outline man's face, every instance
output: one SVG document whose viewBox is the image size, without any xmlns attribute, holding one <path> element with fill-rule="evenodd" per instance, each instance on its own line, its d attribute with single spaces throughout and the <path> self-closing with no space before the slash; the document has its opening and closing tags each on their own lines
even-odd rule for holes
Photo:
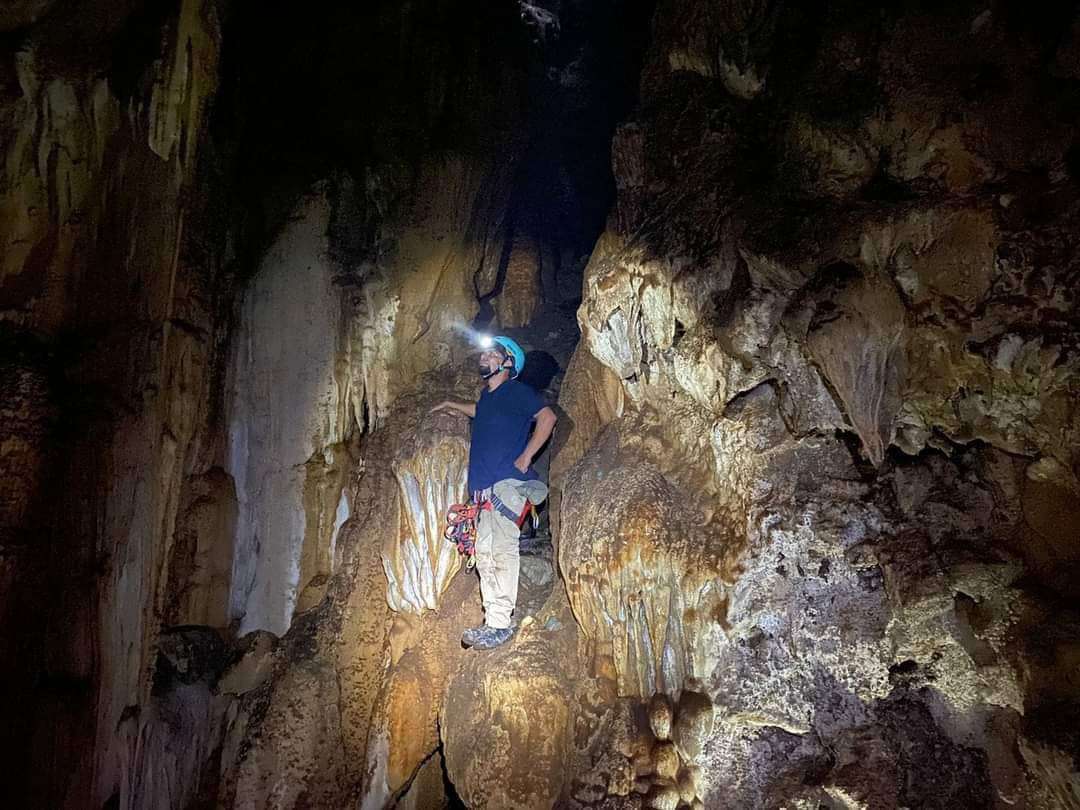
<svg viewBox="0 0 1080 810">
<path fill-rule="evenodd" d="M 494 348 L 490 348 L 482 351 L 479 357 L 479 370 L 482 376 L 497 373 L 501 368 L 505 359 L 504 355 L 498 350 Z"/>
</svg>

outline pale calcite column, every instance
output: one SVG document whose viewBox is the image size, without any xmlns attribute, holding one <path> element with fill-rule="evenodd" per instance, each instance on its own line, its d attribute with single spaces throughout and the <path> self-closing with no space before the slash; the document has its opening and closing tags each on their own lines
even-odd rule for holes
<svg viewBox="0 0 1080 810">
<path fill-rule="evenodd" d="M 338 367 L 344 346 L 341 293 L 335 285 L 327 234 L 331 206 L 322 187 L 301 202 L 297 213 L 264 258 L 260 270 L 242 296 L 228 377 L 229 433 L 227 447 L 227 471 L 234 478 L 239 509 L 235 540 L 230 611 L 244 633 L 262 628 L 283 635 L 297 610 L 312 606 L 319 596 L 318 585 L 301 601 L 301 595 L 313 579 L 324 580 L 329 570 L 344 468 L 349 461 L 343 447 L 355 424 Z"/>
</svg>

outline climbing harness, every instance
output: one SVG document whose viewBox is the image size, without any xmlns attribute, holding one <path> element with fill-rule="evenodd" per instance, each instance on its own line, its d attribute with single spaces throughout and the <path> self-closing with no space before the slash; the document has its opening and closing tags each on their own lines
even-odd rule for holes
<svg viewBox="0 0 1080 810">
<path fill-rule="evenodd" d="M 520 514 L 515 512 L 493 493 L 489 498 L 481 500 L 479 504 L 473 501 L 466 503 L 452 505 L 447 514 L 448 525 L 444 533 L 445 538 L 456 545 L 458 552 L 467 558 L 466 570 L 470 570 L 475 566 L 476 542 L 478 531 L 477 525 L 481 511 L 495 510 L 514 523 L 520 530 L 531 513 L 536 521 L 534 505 L 527 499 Z"/>
<path fill-rule="evenodd" d="M 515 523 L 519 530 L 523 527 L 525 521 L 530 514 L 535 512 L 533 504 L 527 498 L 520 514 L 515 512 L 500 499 L 494 492 L 487 503 L 491 505 L 484 508 L 494 508 L 509 520 Z"/>
</svg>

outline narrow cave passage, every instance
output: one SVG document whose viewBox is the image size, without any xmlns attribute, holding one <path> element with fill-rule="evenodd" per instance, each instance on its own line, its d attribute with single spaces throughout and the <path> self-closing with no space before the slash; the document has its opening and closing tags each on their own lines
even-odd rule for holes
<svg viewBox="0 0 1080 810">
<path fill-rule="evenodd" d="M 1075 2 L 857 0 L 500 0 L 468 6 L 443 0 L 242 4 L 233 0 L 23 0 L 0 9 L 0 684 L 12 707 L 0 741 L 12 755 L 5 796 L 11 806 L 98 810 L 238 808 L 666 808 L 1080 808 L 1080 520 L 1080 175 L 1080 6 Z M 526 361 L 512 387 L 539 431 L 546 406 L 558 416 L 553 435 L 531 461 L 548 495 L 520 538 L 512 628 L 489 650 L 467 634 L 486 620 L 477 574 L 444 535 L 449 507 L 468 498 L 475 421 L 440 402 L 475 403 L 484 390 L 480 334 L 516 340 Z"/>
</svg>

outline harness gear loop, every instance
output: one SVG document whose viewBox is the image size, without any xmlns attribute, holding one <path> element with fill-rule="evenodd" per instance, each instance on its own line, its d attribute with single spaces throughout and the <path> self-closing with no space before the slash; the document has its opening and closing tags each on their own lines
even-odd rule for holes
<svg viewBox="0 0 1080 810">
<path fill-rule="evenodd" d="M 453 504 L 446 515 L 448 524 L 444 534 L 445 538 L 456 545 L 458 552 L 467 557 L 466 569 L 470 570 L 475 566 L 476 542 L 478 533 L 477 524 L 481 511 L 490 511 L 494 509 L 517 526 L 520 530 L 531 513 L 535 516 L 534 506 L 527 498 L 520 514 L 516 513 L 494 494 L 482 501 L 478 504 L 472 501 L 462 504 Z"/>
<path fill-rule="evenodd" d="M 447 516 L 448 525 L 444 533 L 444 537 L 456 545 L 458 552 L 467 557 L 467 570 L 471 570 L 475 563 L 475 545 L 477 537 L 477 520 L 481 506 L 472 502 L 462 504 L 455 504 L 450 507 Z"/>
</svg>

